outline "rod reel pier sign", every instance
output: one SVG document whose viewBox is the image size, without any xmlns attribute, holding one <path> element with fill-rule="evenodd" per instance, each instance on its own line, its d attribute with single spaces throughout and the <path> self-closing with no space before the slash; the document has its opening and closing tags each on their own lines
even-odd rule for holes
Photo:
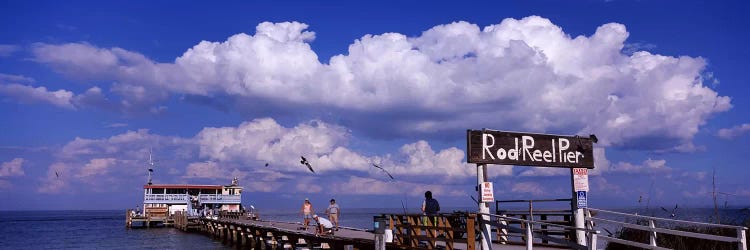
<svg viewBox="0 0 750 250">
<path fill-rule="evenodd" d="M 593 144 L 597 141 L 595 136 L 586 137 L 512 132 L 489 130 L 467 130 L 467 154 L 468 163 L 531 166 L 535 166 L 594 169 Z"/>
</svg>

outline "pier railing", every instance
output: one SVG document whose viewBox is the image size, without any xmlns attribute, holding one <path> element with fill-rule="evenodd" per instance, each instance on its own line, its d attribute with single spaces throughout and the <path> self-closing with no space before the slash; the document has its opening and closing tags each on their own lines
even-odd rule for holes
<svg viewBox="0 0 750 250">
<path fill-rule="evenodd" d="M 144 199 L 144 203 L 185 203 L 187 199 L 187 195 L 185 194 L 145 194 Z"/>
<path fill-rule="evenodd" d="M 201 203 L 240 203 L 241 201 L 241 195 L 232 195 L 212 194 L 202 194 L 198 196 Z"/>
<path fill-rule="evenodd" d="M 145 194 L 144 199 L 144 203 L 158 203 L 177 204 L 186 203 L 189 196 L 186 194 Z M 234 195 L 212 194 L 201 194 L 197 197 L 201 203 L 241 203 L 241 195 Z"/>
<path fill-rule="evenodd" d="M 600 231 L 584 228 L 577 228 L 572 226 L 549 223 L 491 214 L 485 214 L 477 213 L 478 224 L 488 224 L 498 230 L 506 230 L 510 232 L 522 234 L 522 240 L 525 244 L 527 249 L 533 249 L 534 244 L 540 244 L 544 242 L 556 243 L 559 246 L 563 246 L 570 249 L 587 250 L 591 250 L 596 249 L 597 241 L 597 236 Z M 586 235 L 586 245 L 579 245 L 574 239 L 559 238 L 550 236 L 546 233 L 551 227 L 561 231 L 583 231 Z M 520 224 L 520 227 L 513 226 L 511 222 L 515 222 L 515 224 Z M 483 219 L 483 217 L 489 217 L 489 220 Z M 544 231 L 541 227 L 545 227 Z"/>
<path fill-rule="evenodd" d="M 679 236 L 699 239 L 704 240 L 724 242 L 737 244 L 738 249 L 743 250 L 747 250 L 746 233 L 748 227 L 696 222 L 670 219 L 630 214 L 591 208 L 588 208 L 586 214 L 587 227 L 591 229 L 597 227 L 601 228 L 602 224 L 617 225 L 621 227 L 644 231 L 648 233 L 648 243 L 638 242 L 616 238 L 611 235 L 599 237 L 605 241 L 648 249 L 668 249 L 657 245 L 658 234 L 662 234 Z M 710 229 L 736 230 L 736 237 L 731 237 L 700 233 L 668 228 L 663 228 L 667 225 L 686 225 Z M 592 215 L 592 211 L 599 215 L 607 214 L 611 216 L 616 216 L 628 218 L 624 221 L 610 219 L 598 218 Z"/>
<path fill-rule="evenodd" d="M 455 249 L 454 244 L 461 243 L 467 244 L 465 249 L 475 249 L 476 225 L 476 215 L 467 213 L 454 213 L 452 214 L 441 214 L 433 216 L 427 216 L 419 214 L 390 214 L 384 215 L 390 226 L 393 233 L 394 243 L 397 247 L 414 249 L 419 248 L 435 249 L 439 241 L 447 249 Z"/>
<path fill-rule="evenodd" d="M 242 212 L 234 212 L 224 211 L 220 211 L 219 214 L 219 218 L 228 219 L 244 219 L 246 218 L 246 214 Z"/>
<path fill-rule="evenodd" d="M 503 217 L 511 217 L 519 219 L 565 226 L 573 226 L 572 217 L 572 210 L 568 209 L 550 209 L 549 207 L 557 208 L 562 207 L 570 208 L 571 204 L 571 199 L 538 199 L 536 200 L 497 200 L 495 203 L 495 215 Z M 539 224 L 534 230 L 539 233 L 546 236 L 552 236 L 559 239 L 572 240 L 575 236 L 575 231 L 558 227 L 554 227 L 543 224 Z M 525 244 L 524 236 L 526 232 L 513 232 L 503 228 L 498 228 L 496 236 L 498 241 L 503 244 Z M 512 226 L 523 227 L 524 223 L 519 220 L 503 220 L 502 222 Z M 543 238 L 539 244 L 544 245 L 558 246 L 560 245 Z"/>
</svg>

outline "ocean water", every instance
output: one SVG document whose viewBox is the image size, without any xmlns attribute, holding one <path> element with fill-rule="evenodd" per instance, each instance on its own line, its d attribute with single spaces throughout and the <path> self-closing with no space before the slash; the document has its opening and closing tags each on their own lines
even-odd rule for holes
<svg viewBox="0 0 750 250">
<path fill-rule="evenodd" d="M 0 211 L 0 249 L 231 249 L 222 245 L 221 241 L 215 241 L 210 237 L 195 233 L 185 233 L 174 228 L 142 229 L 125 229 L 125 210 L 120 211 Z"/>
<path fill-rule="evenodd" d="M 0 249 L 232 249 L 208 236 L 198 233 L 186 233 L 173 228 L 125 229 L 125 209 L 121 210 L 95 211 L 0 211 Z M 340 226 L 362 229 L 371 229 L 373 216 L 385 213 L 403 213 L 404 209 L 349 209 L 343 208 L 340 222 Z M 297 209 L 258 210 L 262 220 L 286 221 L 302 223 L 302 219 Z M 407 211 L 412 214 L 419 211 Z M 324 212 L 318 214 L 325 217 Z"/>
<path fill-rule="evenodd" d="M 186 233 L 173 228 L 141 229 L 126 229 L 124 223 L 124 210 L 108 211 L 0 211 L 0 249 L 232 249 L 208 236 L 197 233 Z M 342 226 L 363 229 L 371 229 L 373 216 L 383 214 L 402 214 L 404 209 L 343 209 L 340 221 Z M 259 210 L 260 218 L 264 220 L 302 222 L 301 217 L 296 209 L 276 209 L 267 211 Z M 713 209 L 677 209 L 675 219 L 709 222 L 713 219 Z M 721 213 L 722 221 L 745 222 L 750 218 L 750 211 L 738 209 L 722 209 Z M 652 216 L 669 218 L 670 214 L 661 210 L 661 208 L 647 210 L 641 209 L 612 209 L 616 211 Z M 457 210 L 473 210 L 466 208 L 461 209 L 442 209 L 446 212 Z M 615 232 L 618 227 L 609 227 L 610 231 Z M 419 211 L 406 211 L 411 214 Z"/>
</svg>

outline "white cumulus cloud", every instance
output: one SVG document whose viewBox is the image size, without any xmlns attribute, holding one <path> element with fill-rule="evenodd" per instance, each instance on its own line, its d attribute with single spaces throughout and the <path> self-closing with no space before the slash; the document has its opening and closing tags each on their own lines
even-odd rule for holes
<svg viewBox="0 0 750 250">
<path fill-rule="evenodd" d="M 656 149 L 686 149 L 701 126 L 713 115 L 731 108 L 730 99 L 704 85 L 705 60 L 699 57 L 658 55 L 643 51 L 626 54 L 622 52 L 629 34 L 624 25 L 615 23 L 602 24 L 591 36 L 572 37 L 548 19 L 533 16 L 520 19 L 505 19 L 501 23 L 481 28 L 474 24 L 459 22 L 435 26 L 415 38 L 396 33 L 363 36 L 350 45 L 346 54 L 333 56 L 327 63 L 321 62 L 309 44 L 315 37 L 306 24 L 295 22 L 258 24 L 255 35 L 237 34 L 222 42 L 201 41 L 170 63 L 157 63 L 141 54 L 118 48 L 100 48 L 87 43 L 37 44 L 34 49 L 35 60 L 73 77 L 87 79 L 107 79 L 132 88 L 141 87 L 149 93 L 168 93 L 214 96 L 225 95 L 252 100 L 265 100 L 273 109 L 298 111 L 320 106 L 334 108 L 341 116 L 350 117 L 352 126 L 385 128 L 388 133 L 404 134 L 423 133 L 428 134 L 491 125 L 496 128 L 537 131 L 566 131 L 597 134 L 602 145 Z M 127 92 L 121 92 L 126 101 L 136 103 L 140 100 Z"/>
<path fill-rule="evenodd" d="M 0 94 L 12 97 L 23 103 L 46 103 L 65 108 L 71 109 L 75 109 L 75 107 L 71 101 L 74 96 L 72 92 L 65 90 L 50 91 L 45 87 L 35 87 L 18 84 L 2 84 L 0 87 Z"/>
<path fill-rule="evenodd" d="M 21 158 L 15 158 L 12 160 L 7 162 L 3 162 L 0 166 L 0 177 L 23 176 L 25 173 L 23 169 L 23 165 L 25 161 L 25 159 Z"/>
<path fill-rule="evenodd" d="M 730 139 L 741 136 L 749 131 L 750 131 L 750 123 L 746 123 L 744 124 L 735 126 L 731 128 L 724 128 L 719 130 L 717 134 L 720 137 L 724 139 Z"/>
</svg>

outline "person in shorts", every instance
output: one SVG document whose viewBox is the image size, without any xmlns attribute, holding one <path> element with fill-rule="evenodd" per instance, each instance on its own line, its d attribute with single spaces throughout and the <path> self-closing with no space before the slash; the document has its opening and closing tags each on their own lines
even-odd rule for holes
<svg viewBox="0 0 750 250">
<path fill-rule="evenodd" d="M 326 213 L 328 216 L 330 220 L 335 226 L 335 230 L 338 231 L 339 227 L 339 223 L 340 209 L 339 205 L 336 203 L 335 199 L 331 199 L 329 207 L 326 209 Z"/>
<path fill-rule="evenodd" d="M 304 225 L 304 230 L 307 230 L 308 227 L 312 218 L 313 212 L 313 208 L 311 203 L 308 198 L 305 198 L 304 202 L 301 208 L 300 213 L 302 213 L 303 217 Z"/>
</svg>

